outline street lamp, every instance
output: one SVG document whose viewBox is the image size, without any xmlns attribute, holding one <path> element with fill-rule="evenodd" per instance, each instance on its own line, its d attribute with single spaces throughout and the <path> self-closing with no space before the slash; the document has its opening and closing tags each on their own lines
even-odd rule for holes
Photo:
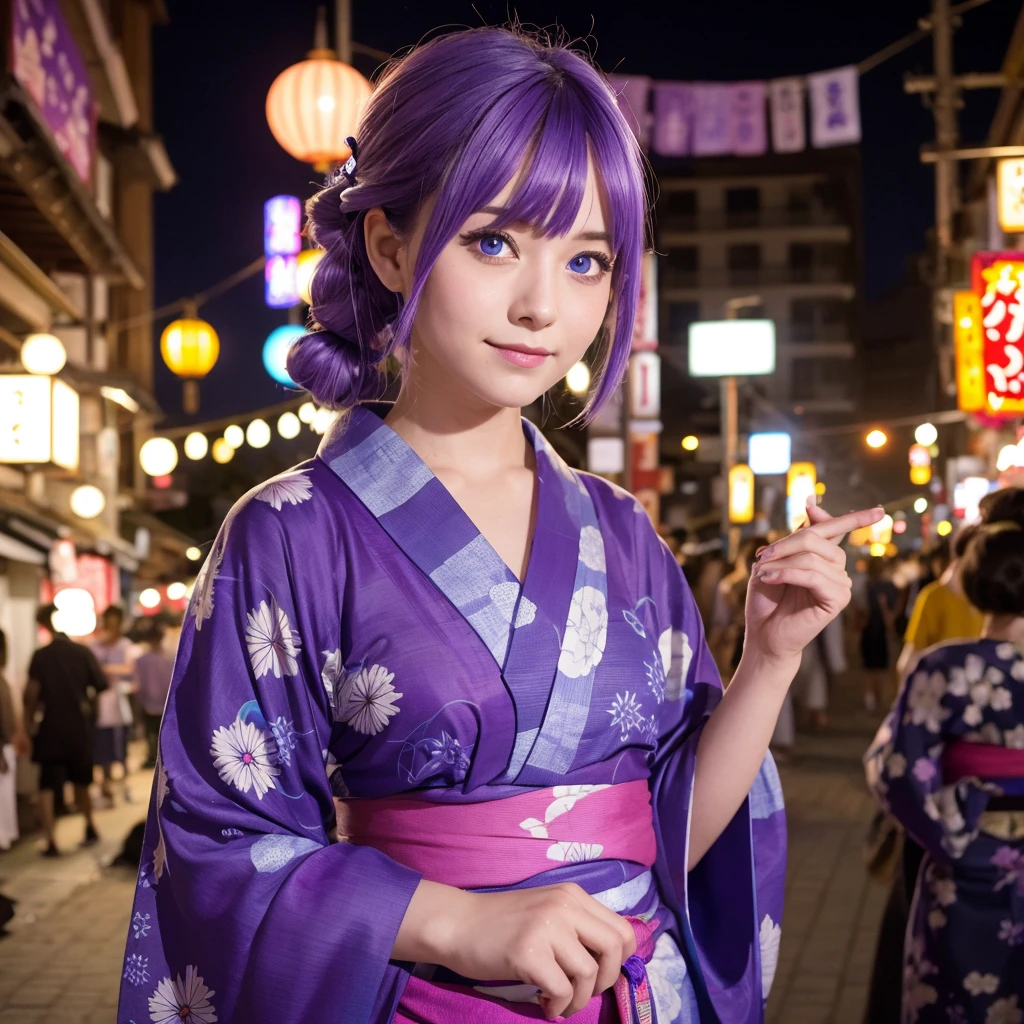
<svg viewBox="0 0 1024 1024">
<path fill-rule="evenodd" d="M 883 447 L 888 442 L 888 437 L 882 430 L 874 429 L 867 434 L 865 438 L 865 442 L 870 448 L 879 449 Z"/>
<path fill-rule="evenodd" d="M 938 432 L 936 427 L 930 422 L 925 422 L 917 427 L 915 431 L 915 439 L 918 444 L 929 447 L 935 443 L 938 437 Z"/>
</svg>

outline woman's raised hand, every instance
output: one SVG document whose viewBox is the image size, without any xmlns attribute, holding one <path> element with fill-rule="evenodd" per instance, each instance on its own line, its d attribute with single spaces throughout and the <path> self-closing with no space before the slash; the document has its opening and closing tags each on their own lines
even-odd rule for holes
<svg viewBox="0 0 1024 1024">
<path fill-rule="evenodd" d="M 755 650 L 761 657 L 778 662 L 797 662 L 802 650 L 851 600 L 851 581 L 846 571 L 846 554 L 839 546 L 847 532 L 873 524 L 883 518 L 884 510 L 880 507 L 858 511 L 834 518 L 814 504 L 809 504 L 807 525 L 763 550 L 752 568 L 746 603 L 746 632 L 744 650 Z"/>
<path fill-rule="evenodd" d="M 549 1019 L 572 1015 L 613 985 L 625 960 L 636 950 L 635 936 L 631 925 L 572 882 L 498 893 L 473 893 L 421 881 L 399 933 L 392 957 L 438 963 L 468 978 L 491 981 L 518 981 L 540 989 L 539 1003 Z"/>
</svg>

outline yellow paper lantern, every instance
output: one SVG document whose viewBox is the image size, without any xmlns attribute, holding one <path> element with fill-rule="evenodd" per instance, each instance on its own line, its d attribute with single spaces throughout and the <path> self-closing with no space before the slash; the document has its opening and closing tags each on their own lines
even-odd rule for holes
<svg viewBox="0 0 1024 1024">
<path fill-rule="evenodd" d="M 149 439 L 141 446 L 139 454 L 141 468 L 146 474 L 153 477 L 164 476 L 173 472 L 178 462 L 178 455 L 176 447 L 173 441 L 165 437 L 154 437 Z"/>
<path fill-rule="evenodd" d="M 73 514 L 82 519 L 94 519 L 102 513 L 106 504 L 106 497 L 101 489 L 91 484 L 84 484 L 75 488 L 70 495 L 70 507 Z"/>
<path fill-rule="evenodd" d="M 197 316 L 193 309 L 189 309 L 186 316 L 170 323 L 163 331 L 160 342 L 160 350 L 165 363 L 174 374 L 184 380 L 183 403 L 185 411 L 190 414 L 198 411 L 199 403 L 197 381 L 207 375 L 216 363 L 220 347 L 218 335 L 211 325 Z"/>
<path fill-rule="evenodd" d="M 297 290 L 303 301 L 308 305 L 313 304 L 310 290 L 312 278 L 316 268 L 324 255 L 324 249 L 305 249 L 298 254 L 297 261 L 296 282 Z"/>
<path fill-rule="evenodd" d="M 216 439 L 213 443 L 212 448 L 212 456 L 215 462 L 219 464 L 225 464 L 229 462 L 233 459 L 235 452 L 235 447 L 230 444 L 225 438 L 221 437 Z"/>
<path fill-rule="evenodd" d="M 208 451 L 209 445 L 208 440 L 205 434 L 199 431 L 195 431 L 188 434 L 185 439 L 183 446 L 186 456 L 190 459 L 195 460 L 199 460 L 205 457 Z"/>
<path fill-rule="evenodd" d="M 687 451 L 696 451 L 699 446 L 699 438 L 694 435 L 687 435 L 682 439 L 681 444 L 682 448 Z"/>
<path fill-rule="evenodd" d="M 351 66 L 336 59 L 333 50 L 318 48 L 309 52 L 308 59 L 285 69 L 272 83 L 266 99 L 266 117 L 274 138 L 290 155 L 322 172 L 346 160 L 351 152 L 344 139 L 355 134 L 362 110 L 371 93 L 371 87 L 367 79 Z"/>
<path fill-rule="evenodd" d="M 916 486 L 923 486 L 928 484 L 932 477 L 932 471 L 930 466 L 911 465 L 909 472 L 910 482 Z"/>
<path fill-rule="evenodd" d="M 64 367 L 67 357 L 65 348 L 60 339 L 50 333 L 36 333 L 28 336 L 23 343 L 20 352 L 20 356 L 23 366 L 30 374 L 54 375 Z"/>
</svg>

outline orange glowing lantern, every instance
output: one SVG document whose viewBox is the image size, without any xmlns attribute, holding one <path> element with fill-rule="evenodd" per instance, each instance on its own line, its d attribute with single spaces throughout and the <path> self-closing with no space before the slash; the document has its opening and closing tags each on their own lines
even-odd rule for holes
<svg viewBox="0 0 1024 1024">
<path fill-rule="evenodd" d="M 197 413 L 199 406 L 198 380 L 206 376 L 216 363 L 220 347 L 218 335 L 210 324 L 199 318 L 194 305 L 190 304 L 185 311 L 185 316 L 170 323 L 161 334 L 160 351 L 165 363 L 177 376 L 183 379 L 183 409 L 190 414 Z"/>
<path fill-rule="evenodd" d="M 355 135 L 362 109 L 371 93 L 371 87 L 367 79 L 351 66 L 337 59 L 335 53 L 326 44 L 326 22 L 322 12 L 318 19 L 314 49 L 309 52 L 306 60 L 287 68 L 272 83 L 266 99 L 266 117 L 274 138 L 290 155 L 323 173 L 348 159 L 351 151 L 344 140 Z"/>
</svg>

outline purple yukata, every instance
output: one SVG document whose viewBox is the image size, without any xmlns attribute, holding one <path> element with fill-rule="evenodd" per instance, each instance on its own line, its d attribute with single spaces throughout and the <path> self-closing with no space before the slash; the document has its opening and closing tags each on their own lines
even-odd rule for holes
<svg viewBox="0 0 1024 1024">
<path fill-rule="evenodd" d="M 465 821 L 537 798 L 540 817 L 510 820 L 506 840 L 541 869 L 479 889 L 576 882 L 605 905 L 649 928 L 647 1021 L 759 1023 L 778 957 L 785 873 L 785 820 L 779 778 L 769 755 L 743 807 L 693 871 L 685 871 L 696 742 L 722 691 L 693 599 L 673 557 L 633 496 L 601 479 L 571 470 L 530 422 L 523 425 L 538 462 L 538 513 L 527 573 L 522 585 L 419 456 L 366 405 L 335 422 L 313 459 L 253 489 L 229 513 L 197 582 L 183 629 L 160 739 L 160 755 L 124 962 L 118 1023 L 303 1022 L 386 1024 L 397 1017 L 406 985 L 452 986 L 480 1003 L 475 1020 L 542 1017 L 534 989 L 499 979 L 461 979 L 445 968 L 389 960 L 398 929 L 422 873 L 370 844 L 389 822 L 409 823 L 424 863 L 458 863 L 464 842 L 452 832 L 410 822 Z M 488 865 L 488 836 L 466 836 L 477 852 L 459 868 L 482 880 L 510 870 L 498 847 Z M 641 821 L 650 843 L 635 839 Z"/>
</svg>

